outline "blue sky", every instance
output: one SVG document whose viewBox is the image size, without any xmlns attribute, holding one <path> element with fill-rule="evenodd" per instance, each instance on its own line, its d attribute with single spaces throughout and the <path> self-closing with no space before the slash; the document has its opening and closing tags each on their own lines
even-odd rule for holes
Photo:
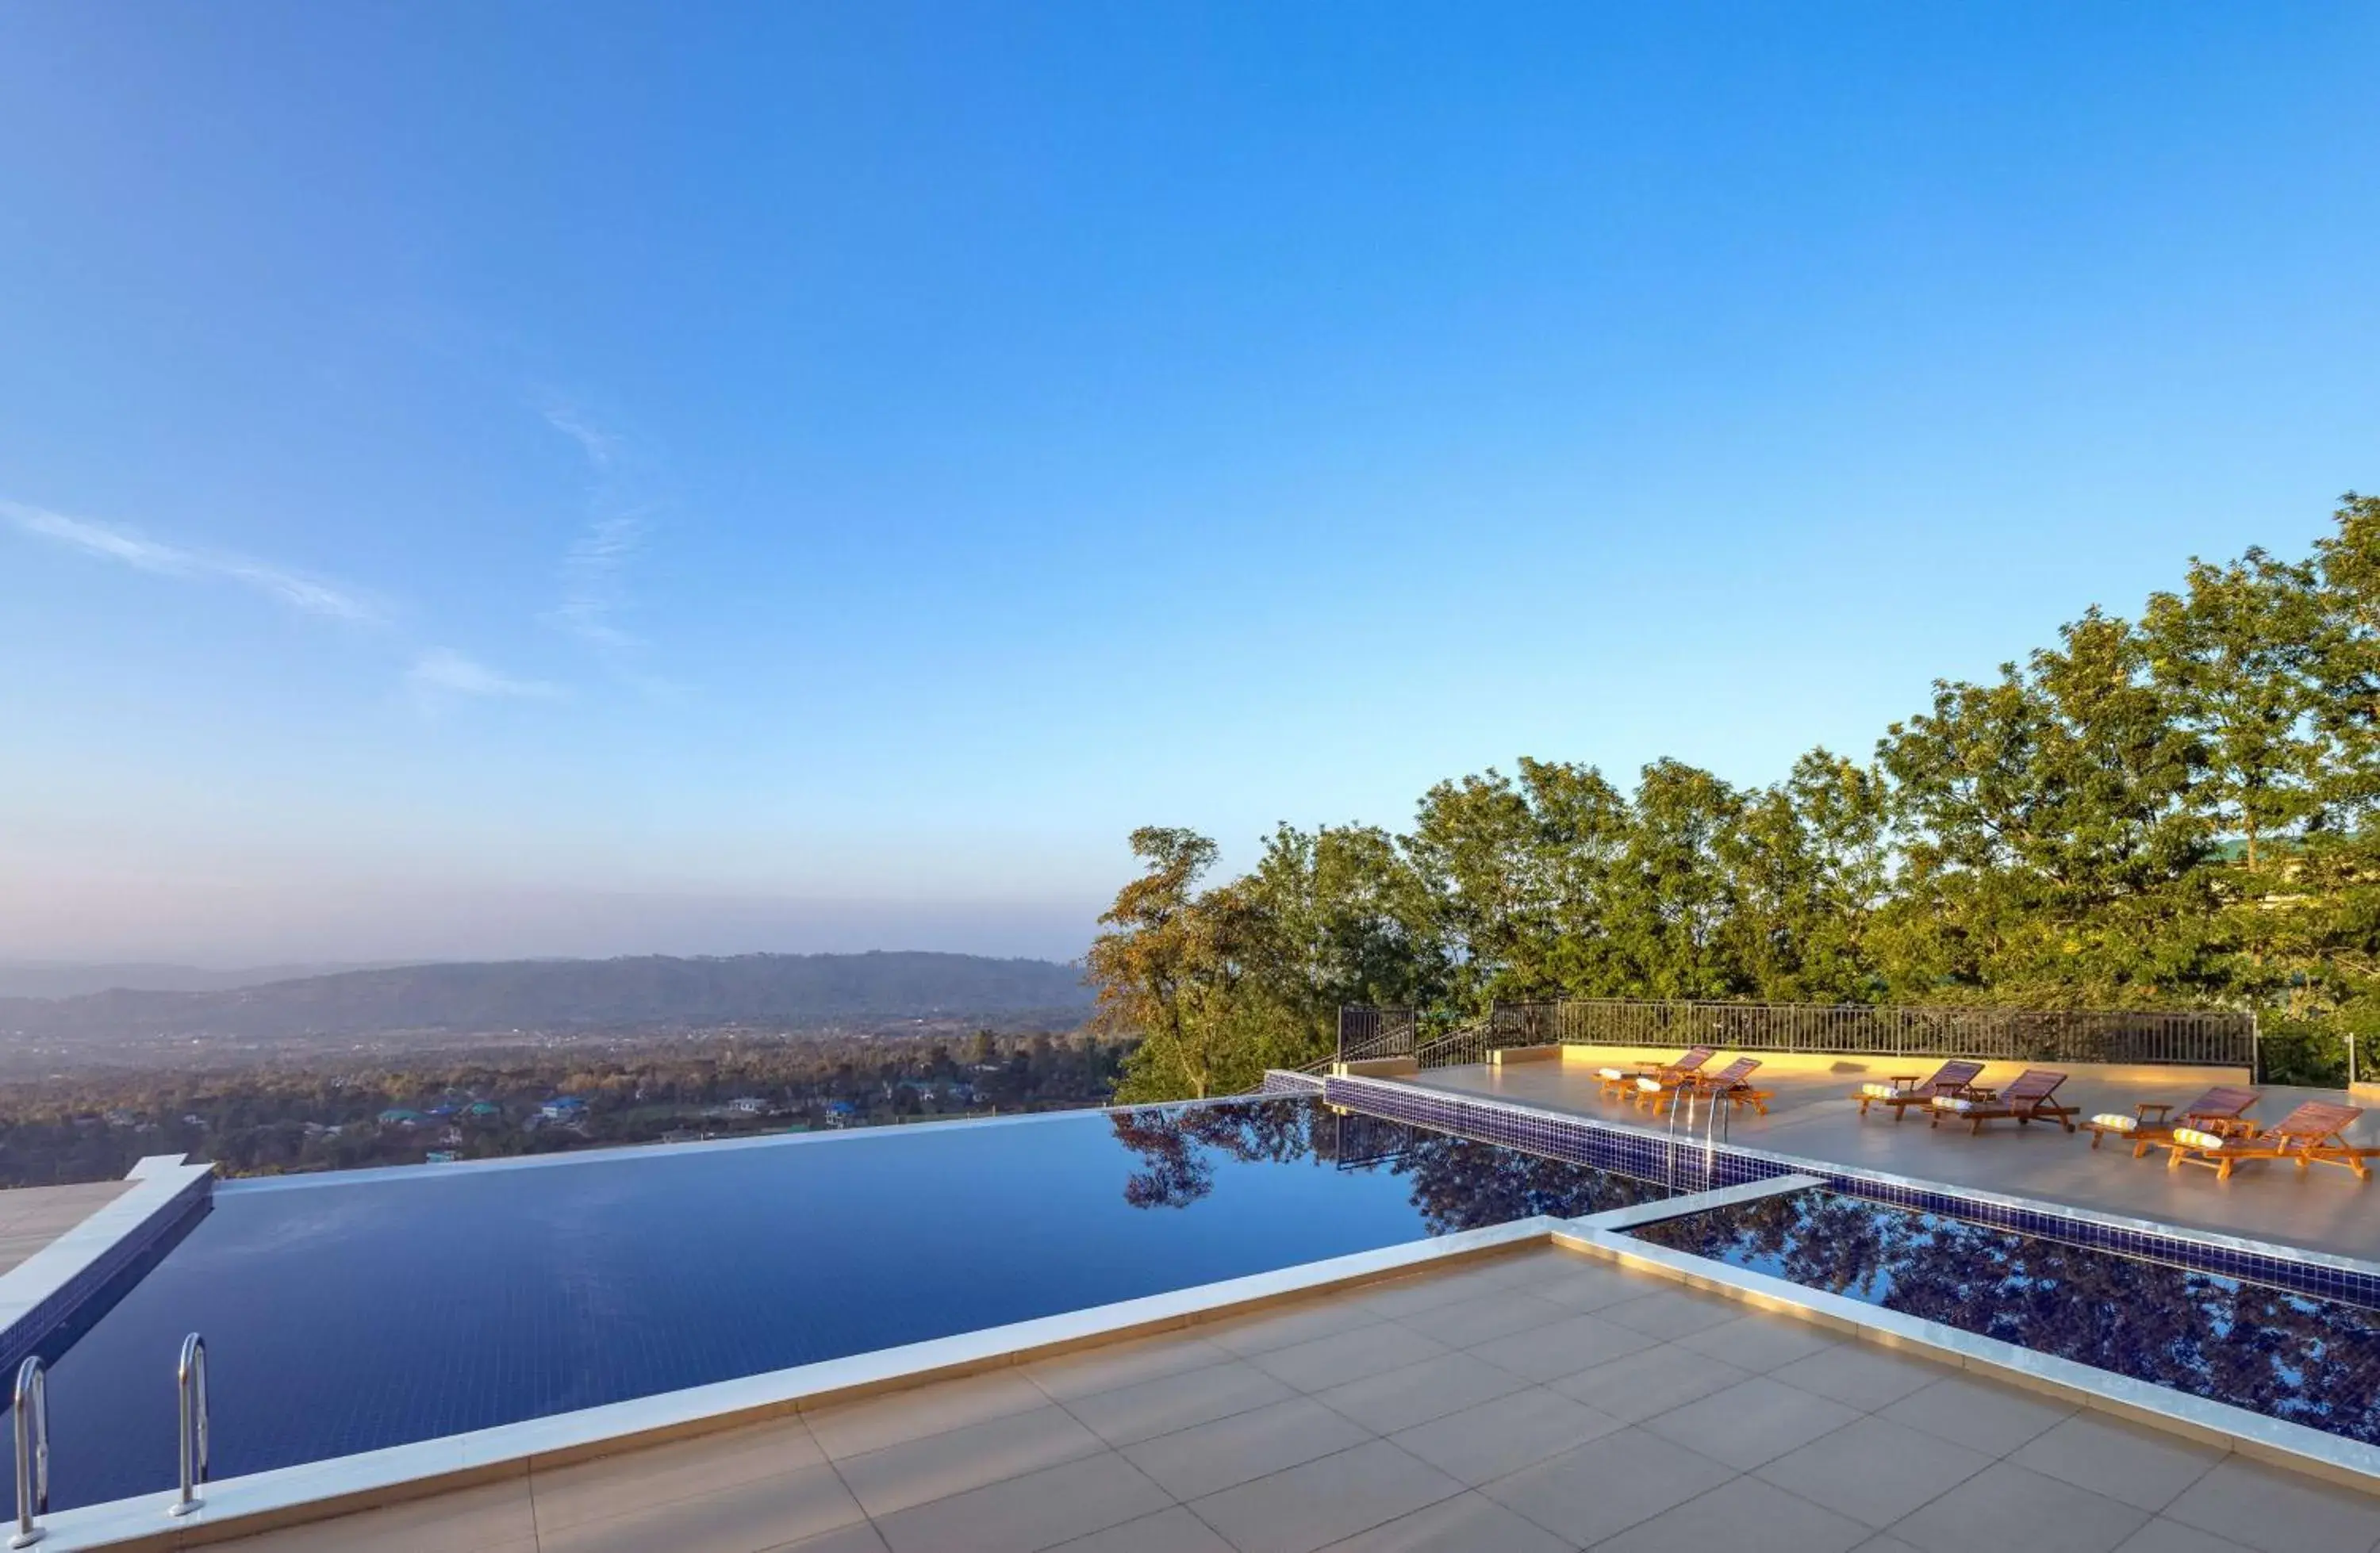
<svg viewBox="0 0 2380 1553">
<path fill-rule="evenodd" d="M 18 955 L 217 960 L 913 946 L 1076 953 L 1141 822 L 1197 825 L 1244 860 L 1274 819 L 1403 821 L 1430 782 L 1529 753 L 1629 770 L 1665 752 L 1757 783 L 1816 742 L 1861 752 L 1938 676 L 1984 674 L 2095 601 L 2128 611 L 2196 553 L 2303 549 L 2344 488 L 2379 486 L 2380 11 L 2367 6 L 1504 6 L 292 4 L 97 6 L 35 0 L 0 9 L 0 939 Z"/>
</svg>

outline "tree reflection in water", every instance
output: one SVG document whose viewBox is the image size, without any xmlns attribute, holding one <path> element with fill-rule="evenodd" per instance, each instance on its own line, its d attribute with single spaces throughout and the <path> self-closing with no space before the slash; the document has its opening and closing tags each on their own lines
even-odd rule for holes
<svg viewBox="0 0 2380 1553">
<path fill-rule="evenodd" d="M 1333 1113 L 1307 1099 L 1293 1098 L 1115 1113 L 1111 1120 L 1117 1139 L 1144 1161 L 1124 1183 L 1125 1201 L 1141 1207 L 1184 1207 L 1212 1192 L 1217 1156 L 1242 1162 L 1282 1163 L 1304 1159 L 1349 1171 L 1383 1171 L 1411 1179 L 1413 1202 L 1431 1236 L 1503 1223 L 1533 1215 L 1573 1217 L 1659 1197 L 1662 1188 L 1619 1175 L 1367 1116 Z"/>
<path fill-rule="evenodd" d="M 2061 1244 L 1812 1190 L 1637 1229 L 1637 1237 L 2278 1418 L 2371 1443 L 2380 1443 L 2380 1311 Z"/>
</svg>

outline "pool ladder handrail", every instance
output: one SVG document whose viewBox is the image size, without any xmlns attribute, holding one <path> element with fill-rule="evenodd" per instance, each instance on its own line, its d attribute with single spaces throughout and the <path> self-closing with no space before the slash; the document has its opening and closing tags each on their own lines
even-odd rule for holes
<svg viewBox="0 0 2380 1553">
<path fill-rule="evenodd" d="M 198 1510 L 204 1500 L 198 1490 L 208 1479 L 210 1461 L 210 1426 L 208 1411 L 206 1347 L 201 1334 L 192 1332 L 184 1339 L 177 1364 L 179 1489 L 168 1514 L 179 1517 Z"/>
<path fill-rule="evenodd" d="M 48 1511 L 50 1448 L 46 1398 L 46 1373 L 42 1359 L 38 1355 L 26 1357 L 18 1372 L 12 1402 L 17 1503 L 17 1528 L 8 1544 L 11 1548 L 25 1548 L 40 1541 L 46 1533 L 37 1523 Z"/>
</svg>

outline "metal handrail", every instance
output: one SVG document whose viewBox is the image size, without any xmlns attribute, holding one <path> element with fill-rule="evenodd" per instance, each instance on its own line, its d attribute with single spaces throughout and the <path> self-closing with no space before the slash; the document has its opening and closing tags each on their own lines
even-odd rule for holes
<svg viewBox="0 0 2380 1553">
<path fill-rule="evenodd" d="M 36 1523 L 48 1511 L 50 1450 L 44 1365 L 39 1356 L 28 1356 L 18 1372 L 12 1403 L 17 1498 L 17 1529 L 8 1545 L 12 1549 L 30 1547 L 46 1534 Z"/>
<path fill-rule="evenodd" d="M 208 1480 L 210 1455 L 210 1427 L 208 1412 L 206 1348 L 201 1335 L 194 1332 L 185 1338 L 177 1362 L 179 1487 L 177 1498 L 168 1513 L 178 1517 L 197 1510 L 202 1501 L 197 1488 Z"/>
</svg>

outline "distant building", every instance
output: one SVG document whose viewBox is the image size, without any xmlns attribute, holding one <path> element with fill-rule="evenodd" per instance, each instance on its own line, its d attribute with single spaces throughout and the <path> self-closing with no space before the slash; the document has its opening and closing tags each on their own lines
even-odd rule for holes
<svg viewBox="0 0 2380 1553">
<path fill-rule="evenodd" d="M 549 1121 L 568 1122 L 582 1120 L 588 1111 L 585 1100 L 572 1096 L 558 1096 L 543 1103 L 540 1109 L 540 1114 Z"/>
<path fill-rule="evenodd" d="M 390 1108 L 379 1113 L 378 1120 L 381 1124 L 411 1127 L 422 1122 L 423 1117 L 419 1111 L 403 1108 Z"/>
<path fill-rule="evenodd" d="M 431 1150 L 426 1156 L 426 1162 L 431 1164 L 445 1164 L 456 1162 L 457 1154 L 450 1150 Z"/>
<path fill-rule="evenodd" d="M 468 1117 L 481 1120 L 500 1118 L 504 1115 L 502 1107 L 492 1102 L 480 1101 L 472 1104 L 466 1109 L 465 1114 Z"/>
<path fill-rule="evenodd" d="M 734 1098 L 728 1104 L 728 1109 L 734 1112 L 745 1115 L 767 1115 L 772 1108 L 769 1100 L 757 1097 L 746 1096 Z"/>
<path fill-rule="evenodd" d="M 847 1100 L 834 1100 L 827 1103 L 825 1110 L 830 1125 L 838 1126 L 846 1125 L 860 1118 L 862 1113 L 858 1106 Z"/>
</svg>

